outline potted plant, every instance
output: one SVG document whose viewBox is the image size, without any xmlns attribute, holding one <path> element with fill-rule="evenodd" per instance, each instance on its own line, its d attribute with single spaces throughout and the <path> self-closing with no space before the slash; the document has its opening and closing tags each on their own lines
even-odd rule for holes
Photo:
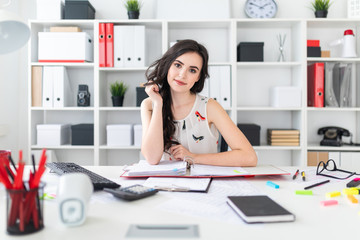
<svg viewBox="0 0 360 240">
<path fill-rule="evenodd" d="M 131 19 L 137 19 L 139 18 L 140 10 L 141 6 L 142 8 L 142 3 L 138 0 L 126 0 L 124 4 L 128 12 L 128 18 Z"/>
<path fill-rule="evenodd" d="M 316 19 L 317 18 L 326 18 L 327 16 L 328 10 L 332 3 L 330 0 L 315 0 L 311 3 L 313 8 L 313 9 L 315 12 Z"/>
<path fill-rule="evenodd" d="M 110 92 L 112 96 L 112 102 L 114 107 L 117 106 L 122 106 L 123 104 L 124 97 L 126 90 L 127 92 L 128 86 L 124 84 L 126 83 L 120 82 L 120 83 L 116 81 L 114 83 L 110 84 Z"/>
</svg>

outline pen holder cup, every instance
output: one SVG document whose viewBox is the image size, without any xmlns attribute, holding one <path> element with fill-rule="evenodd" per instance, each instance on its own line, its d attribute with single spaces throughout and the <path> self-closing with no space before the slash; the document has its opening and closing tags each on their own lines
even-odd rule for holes
<svg viewBox="0 0 360 240">
<path fill-rule="evenodd" d="M 7 219 L 7 230 L 8 234 L 13 235 L 22 235 L 32 233 L 40 230 L 44 228 L 43 219 L 43 194 L 45 185 L 44 183 L 40 183 L 39 187 L 28 190 L 24 189 L 7 189 L 7 201 L 6 199 L 7 205 L 6 217 Z"/>
</svg>

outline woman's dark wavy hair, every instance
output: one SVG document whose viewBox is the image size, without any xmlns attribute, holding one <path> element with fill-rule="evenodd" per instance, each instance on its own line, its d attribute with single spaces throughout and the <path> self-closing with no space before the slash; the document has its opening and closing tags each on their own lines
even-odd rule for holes
<svg viewBox="0 0 360 240">
<path fill-rule="evenodd" d="M 148 81 L 145 85 L 156 84 L 160 87 L 160 94 L 163 99 L 162 118 L 163 116 L 163 130 L 164 150 L 166 151 L 174 144 L 179 144 L 176 139 L 172 139 L 172 137 L 175 132 L 175 124 L 173 114 L 171 109 L 172 101 L 170 87 L 167 80 L 168 71 L 174 61 L 180 56 L 186 53 L 190 52 L 194 52 L 199 54 L 202 58 L 203 62 L 201 70 L 199 79 L 190 90 L 193 93 L 197 93 L 201 92 L 204 86 L 205 79 L 209 76 L 208 73 L 208 54 L 207 50 L 204 46 L 193 40 L 188 39 L 186 40 L 182 40 L 178 42 L 173 46 L 159 59 L 149 66 L 145 74 Z"/>
</svg>

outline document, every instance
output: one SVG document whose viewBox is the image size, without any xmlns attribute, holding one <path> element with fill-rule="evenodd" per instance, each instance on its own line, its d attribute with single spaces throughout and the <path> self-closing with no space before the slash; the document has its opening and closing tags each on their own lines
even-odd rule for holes
<svg viewBox="0 0 360 240">
<path fill-rule="evenodd" d="M 146 182 L 142 185 L 154 188 L 160 190 L 169 191 L 190 192 L 207 192 L 210 186 L 211 180 L 211 178 L 199 178 L 195 179 L 185 178 L 177 178 L 157 177 L 150 177 L 145 181 Z"/>
</svg>

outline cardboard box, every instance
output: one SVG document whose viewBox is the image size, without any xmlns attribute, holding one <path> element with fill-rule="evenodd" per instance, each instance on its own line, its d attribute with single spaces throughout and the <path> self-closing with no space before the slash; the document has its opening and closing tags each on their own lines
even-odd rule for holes
<svg viewBox="0 0 360 240">
<path fill-rule="evenodd" d="M 95 9 L 91 4 L 89 1 L 85 0 L 80 1 L 70 0 L 65 0 L 65 4 L 64 17 L 66 19 L 95 19 Z"/>
<path fill-rule="evenodd" d="M 259 146 L 260 144 L 260 131 L 261 127 L 259 125 L 255 124 L 237 124 L 238 127 L 246 137 L 253 146 Z"/>
<path fill-rule="evenodd" d="M 301 88 L 299 87 L 285 86 L 278 86 L 276 87 L 272 87 L 270 90 L 270 106 L 275 107 L 281 108 L 288 107 L 301 107 Z"/>
<path fill-rule="evenodd" d="M 36 126 L 37 130 L 37 145 L 42 146 L 59 146 L 70 143 L 70 125 L 68 124 L 40 124 Z"/>
<path fill-rule="evenodd" d="M 76 26 L 52 26 L 54 27 L 50 27 L 50 32 L 82 32 L 81 28 Z"/>
<path fill-rule="evenodd" d="M 63 0 L 37 0 L 36 4 L 37 14 L 37 19 L 42 20 L 59 20 L 63 19 L 64 15 L 64 5 Z"/>
<path fill-rule="evenodd" d="M 133 126 L 130 124 L 116 124 L 112 125 L 108 125 L 106 126 L 107 134 L 107 145 L 110 146 L 129 146 L 133 145 Z"/>
<path fill-rule="evenodd" d="M 89 34 L 85 32 L 39 32 L 38 35 L 39 39 L 38 44 L 38 61 L 41 62 L 93 62 L 93 42 Z"/>
<path fill-rule="evenodd" d="M 72 125 L 71 128 L 72 141 L 71 142 L 72 145 L 94 145 L 94 124 L 79 124 L 75 125 Z"/>
<path fill-rule="evenodd" d="M 237 47 L 237 61 L 256 61 L 263 62 L 264 60 L 264 42 L 240 42 Z"/>
<path fill-rule="evenodd" d="M 307 154 L 307 165 L 310 166 L 317 166 L 320 161 L 327 162 L 329 158 L 329 152 L 321 152 L 309 151 Z"/>
<path fill-rule="evenodd" d="M 330 51 L 328 50 L 323 50 L 325 51 L 321 51 L 321 57 L 330 57 Z"/>
</svg>

